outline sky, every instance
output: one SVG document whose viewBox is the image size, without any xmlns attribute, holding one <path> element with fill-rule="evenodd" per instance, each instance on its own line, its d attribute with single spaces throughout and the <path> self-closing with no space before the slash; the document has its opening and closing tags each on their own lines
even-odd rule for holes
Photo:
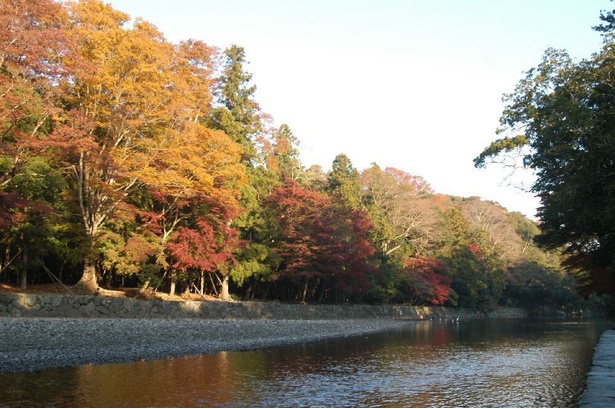
<svg viewBox="0 0 615 409">
<path fill-rule="evenodd" d="M 478 196 L 534 219 L 539 200 L 518 186 L 522 183 L 531 183 L 532 176 L 521 171 L 508 179 L 509 170 L 494 165 L 484 169 L 474 169 L 473 159 L 494 140 L 503 108 L 502 95 L 512 92 L 527 70 L 538 65 L 545 50 L 550 47 L 567 50 L 574 59 L 588 58 L 602 47 L 602 37 L 590 27 L 599 24 L 600 10 L 614 10 L 615 5 L 608 0 L 237 0 L 104 0 L 116 9 L 154 24 L 171 43 L 195 38 L 222 50 L 234 44 L 244 47 L 248 64 L 245 68 L 257 87 L 255 99 L 277 124 L 287 124 L 300 141 L 301 162 L 307 167 L 316 163 L 327 171 L 338 154 L 347 154 L 355 168 L 362 170 L 376 163 L 382 168 L 393 167 L 424 178 L 436 192 L 463 197 Z"/>
</svg>

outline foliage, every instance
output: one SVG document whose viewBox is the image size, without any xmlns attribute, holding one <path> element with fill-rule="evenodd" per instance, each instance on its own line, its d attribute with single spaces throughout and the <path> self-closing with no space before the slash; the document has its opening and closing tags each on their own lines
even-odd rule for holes
<svg viewBox="0 0 615 409">
<path fill-rule="evenodd" d="M 441 305 L 448 301 L 452 291 L 450 286 L 452 281 L 448 274 L 447 268 L 442 261 L 432 257 L 419 256 L 406 259 L 403 267 L 396 278 L 395 283 L 396 294 L 392 297 L 392 301 L 396 302 L 409 303 L 413 305 Z"/>
<path fill-rule="evenodd" d="M 396 168 L 373 165 L 363 170 L 356 169 L 346 154 L 337 155 L 328 171 L 314 165 L 306 169 L 300 161 L 299 140 L 288 125 L 275 126 L 272 118 L 259 109 L 244 48 L 234 45 L 221 52 L 196 39 L 172 44 L 150 22 L 132 18 L 99 0 L 56 2 L 49 0 L 17 0 L 0 3 L 0 189 L 0 279 L 25 285 L 29 282 L 59 280 L 89 288 L 126 286 L 211 293 L 221 298 L 270 299 L 298 302 L 385 302 L 490 308 L 501 302 L 517 305 L 547 303 L 573 305 L 571 282 L 559 269 L 557 253 L 540 250 L 534 243 L 549 238 L 535 223 L 496 204 L 475 198 L 458 198 L 436 193 L 423 178 Z M 497 141 L 480 161 L 485 161 L 497 154 L 525 153 L 523 144 L 532 144 L 535 169 L 552 160 L 579 174 L 546 186 L 552 195 L 545 198 L 563 212 L 578 212 L 590 226 L 594 221 L 578 207 L 567 209 L 556 195 L 563 192 L 595 198 L 595 217 L 611 217 L 604 208 L 610 199 L 609 92 L 606 88 L 610 54 L 606 51 L 593 62 L 574 65 L 558 53 L 527 79 L 511 99 L 503 121 L 511 127 L 529 118 L 540 128 L 569 141 L 579 130 L 559 124 L 539 102 L 580 124 L 583 135 L 602 135 L 582 140 L 586 145 L 557 150 L 569 154 L 599 152 L 582 161 L 567 162 L 560 156 L 536 155 L 549 149 L 537 143 L 536 132 Z M 609 226 L 594 226 L 596 235 L 606 244 Z M 598 251 L 590 259 L 567 259 L 576 265 L 599 262 Z M 590 73 L 598 80 L 592 90 L 581 80 Z M 602 178 L 592 178 L 591 167 L 603 169 Z M 605 277 L 610 275 L 608 266 L 602 265 Z M 581 177 L 591 183 L 581 187 Z"/>
<path fill-rule="evenodd" d="M 589 59 L 574 62 L 565 51 L 550 49 L 546 51 L 540 64 L 527 72 L 526 77 L 520 81 L 514 92 L 506 97 L 507 104 L 501 119 L 504 131 L 512 135 L 522 131 L 522 135 L 496 141 L 475 160 L 476 165 L 483 165 L 486 158 L 494 158 L 508 151 L 512 146 L 526 146 L 529 151 L 526 162 L 531 163 L 537 177 L 532 189 L 542 199 L 539 211 L 541 233 L 534 240 L 546 249 L 557 250 L 562 249 L 565 256 L 565 267 L 576 272 L 579 283 L 587 294 L 593 290 L 615 292 L 615 233 L 613 229 L 615 218 L 615 178 L 613 119 L 613 81 L 614 53 L 612 31 L 613 12 L 600 16 L 608 24 L 598 26 L 598 30 L 606 33 L 604 48 Z"/>
<path fill-rule="evenodd" d="M 255 138 L 262 129 L 262 124 L 260 116 L 260 106 L 253 100 L 256 89 L 256 85 L 249 85 L 253 75 L 245 71 L 244 67 L 247 63 L 244 48 L 237 45 L 233 45 L 224 51 L 222 66 L 222 74 L 218 79 L 216 93 L 218 106 L 211 112 L 210 124 L 213 128 L 222 130 L 239 144 L 243 149 L 243 161 L 254 166 L 257 155 L 255 143 Z"/>
<path fill-rule="evenodd" d="M 387 168 L 383 170 L 374 163 L 369 169 L 364 170 L 361 174 L 362 189 L 361 198 L 363 205 L 369 213 L 374 225 L 372 232 L 372 240 L 385 255 L 390 256 L 395 253 L 401 259 L 414 253 L 422 253 L 429 245 L 429 235 L 428 230 L 430 221 L 429 202 L 424 198 L 432 194 L 432 190 L 423 179 L 394 168 Z"/>
<path fill-rule="evenodd" d="M 324 194 L 303 188 L 294 181 L 288 179 L 286 185 L 275 188 L 268 200 L 268 204 L 275 217 L 275 223 L 273 227 L 272 248 L 282 261 L 272 279 L 288 281 L 299 288 L 303 285 L 302 291 L 298 296 L 302 302 L 309 298 L 320 300 L 350 296 L 368 289 L 370 282 L 370 276 L 377 273 L 371 259 L 376 252 L 367 237 L 369 222 L 364 213 L 350 209 L 346 204 L 337 202 Z"/>
<path fill-rule="evenodd" d="M 330 193 L 338 196 L 347 203 L 347 205 L 354 209 L 360 208 L 360 197 L 361 185 L 358 170 L 354 168 L 350 159 L 344 154 L 338 154 L 335 158 L 332 164 L 332 170 L 329 172 L 327 180 L 328 185 L 326 190 Z"/>
<path fill-rule="evenodd" d="M 504 292 L 505 302 L 515 306 L 522 306 L 538 309 L 546 305 L 552 305 L 563 309 L 568 312 L 574 311 L 580 304 L 581 300 L 576 292 L 574 278 L 559 271 L 546 267 L 535 262 L 524 262 L 511 267 L 507 272 L 507 284 Z"/>
</svg>

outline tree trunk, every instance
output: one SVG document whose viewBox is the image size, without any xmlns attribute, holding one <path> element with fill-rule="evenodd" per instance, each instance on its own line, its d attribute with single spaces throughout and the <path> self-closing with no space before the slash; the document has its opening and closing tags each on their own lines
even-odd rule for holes
<svg viewBox="0 0 615 409">
<path fill-rule="evenodd" d="M 200 272 L 199 288 L 201 296 L 203 296 L 204 292 L 205 283 L 204 276 L 204 272 L 202 269 Z"/>
<path fill-rule="evenodd" d="M 254 291 L 254 286 L 253 280 L 250 279 L 249 283 L 245 292 L 245 299 L 247 300 L 251 300 L 253 299 Z"/>
<path fill-rule="evenodd" d="M 28 258 L 28 250 L 25 246 L 22 252 L 22 266 L 20 270 L 19 277 L 20 285 L 20 289 L 25 290 L 27 287 L 27 280 Z"/>
<path fill-rule="evenodd" d="M 302 295 L 302 299 L 301 303 L 304 304 L 305 304 L 306 294 L 307 296 L 308 284 L 309 280 L 306 276 L 306 278 Z"/>
<path fill-rule="evenodd" d="M 63 260 L 59 271 L 58 274 L 58 280 L 62 283 L 64 282 L 63 278 L 63 274 L 66 263 L 66 260 Z"/>
<path fill-rule="evenodd" d="M 265 284 L 265 289 L 263 293 L 261 295 L 262 299 L 267 299 L 269 295 L 271 288 L 271 280 L 267 280 L 267 281 Z"/>
<path fill-rule="evenodd" d="M 224 274 L 221 284 L 220 299 L 227 301 L 231 300 L 230 294 L 229 291 L 229 276 Z"/>
<path fill-rule="evenodd" d="M 93 261 L 88 257 L 86 259 L 84 268 L 82 276 L 78 282 L 77 281 L 76 287 L 88 293 L 93 294 L 98 290 L 96 271 L 95 266 Z"/>
<path fill-rule="evenodd" d="M 110 270 L 102 270 L 104 271 L 103 274 L 104 279 L 102 280 L 107 289 L 112 287 L 112 271 Z"/>
<path fill-rule="evenodd" d="M 212 272 L 208 273 L 214 294 L 217 296 L 218 296 L 218 291 L 217 291 L 215 283 L 212 276 Z"/>
<path fill-rule="evenodd" d="M 319 295 L 318 296 L 318 303 L 322 303 L 325 297 L 327 290 L 326 280 L 324 278 L 320 278 L 322 279 L 319 279 L 318 288 Z"/>
<path fill-rule="evenodd" d="M 170 296 L 174 296 L 175 294 L 176 286 L 176 282 L 175 273 L 171 273 L 170 276 L 170 285 L 169 294 Z"/>
</svg>

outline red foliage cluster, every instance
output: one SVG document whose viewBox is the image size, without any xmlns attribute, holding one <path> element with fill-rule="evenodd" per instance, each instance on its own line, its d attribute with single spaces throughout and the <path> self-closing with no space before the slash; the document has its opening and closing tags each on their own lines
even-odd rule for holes
<svg viewBox="0 0 615 409">
<path fill-rule="evenodd" d="M 194 228 L 188 227 L 179 227 L 170 242 L 168 247 L 173 263 L 173 267 L 183 271 L 190 269 L 196 269 L 202 271 L 215 271 L 219 269 L 222 264 L 230 259 L 232 255 L 229 246 L 237 237 L 237 231 L 228 227 L 225 238 L 216 238 L 216 230 L 210 221 L 200 218 L 196 223 Z"/>
<path fill-rule="evenodd" d="M 446 266 L 439 260 L 433 257 L 421 256 L 406 259 L 405 268 L 408 274 L 412 274 L 418 281 L 416 288 L 423 293 L 417 296 L 426 298 L 435 305 L 442 305 L 447 301 L 451 292 L 450 286 L 452 282 L 451 278 L 444 274 L 446 270 Z"/>
<path fill-rule="evenodd" d="M 367 289 L 370 284 L 370 276 L 378 272 L 370 261 L 376 250 L 366 236 L 372 224 L 364 213 L 350 209 L 322 193 L 304 188 L 294 181 L 288 180 L 286 184 L 275 189 L 267 201 L 277 220 L 276 237 L 272 248 L 283 259 L 284 267 L 277 278 L 285 278 L 293 280 L 317 278 L 328 284 L 330 288 L 348 294 L 356 293 Z"/>
</svg>

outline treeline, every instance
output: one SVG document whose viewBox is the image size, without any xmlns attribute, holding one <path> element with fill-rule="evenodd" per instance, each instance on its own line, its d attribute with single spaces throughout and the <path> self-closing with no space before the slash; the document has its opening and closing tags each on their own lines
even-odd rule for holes
<svg viewBox="0 0 615 409">
<path fill-rule="evenodd" d="M 539 227 L 522 215 L 476 198 L 457 198 L 435 193 L 424 179 L 393 168 L 355 169 L 347 155 L 338 154 L 327 173 L 315 165 L 307 169 L 299 160 L 299 142 L 287 125 L 276 128 L 254 99 L 255 88 L 247 71 L 244 48 L 233 45 L 222 52 L 194 39 L 172 45 L 152 24 L 129 16 L 100 1 L 0 0 L 0 280 L 26 286 L 30 283 L 57 280 L 93 291 L 99 286 L 114 288 L 130 286 L 171 292 L 190 291 L 214 294 L 220 298 L 269 299 L 303 302 L 345 302 L 404 303 L 486 308 L 502 305 L 577 307 L 574 280 L 561 271 L 557 254 L 542 251 L 532 243 Z"/>
</svg>

